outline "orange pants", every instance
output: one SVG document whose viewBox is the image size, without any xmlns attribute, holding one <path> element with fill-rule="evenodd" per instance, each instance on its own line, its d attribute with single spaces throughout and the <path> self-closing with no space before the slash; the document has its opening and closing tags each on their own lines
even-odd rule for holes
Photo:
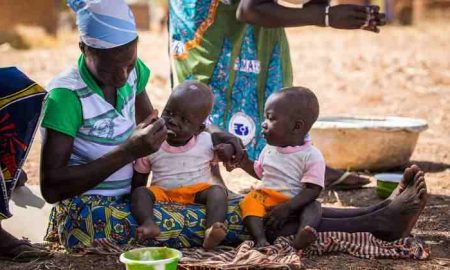
<svg viewBox="0 0 450 270">
<path fill-rule="evenodd" d="M 267 211 L 267 209 L 273 207 L 290 199 L 289 197 L 279 192 L 269 189 L 260 189 L 249 192 L 240 203 L 240 207 L 243 219 L 248 216 L 264 217 Z"/>
<path fill-rule="evenodd" d="M 156 201 L 163 202 L 175 202 L 183 204 L 191 204 L 195 202 L 195 198 L 197 193 L 205 190 L 209 188 L 212 184 L 204 183 L 172 189 L 167 190 L 157 186 L 151 186 L 148 188 L 154 195 Z"/>
</svg>

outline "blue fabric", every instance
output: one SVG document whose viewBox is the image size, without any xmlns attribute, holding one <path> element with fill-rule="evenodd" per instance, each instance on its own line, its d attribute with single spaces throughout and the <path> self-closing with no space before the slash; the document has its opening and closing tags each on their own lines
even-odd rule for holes
<svg viewBox="0 0 450 270">
<path fill-rule="evenodd" d="M 210 6 L 212 0 L 185 0 L 181 1 L 170 1 L 169 9 L 170 15 L 171 13 L 169 28 L 172 38 L 181 42 L 185 43 L 189 41 L 194 39 L 196 31 L 202 23 L 207 19 Z"/>
<path fill-rule="evenodd" d="M 0 68 L 0 167 L 1 171 L 0 176 L 0 220 L 11 216 L 8 203 L 11 193 L 14 188 L 20 173 L 20 169 L 24 162 L 32 141 L 38 122 L 43 99 L 45 95 L 45 90 L 31 80 L 19 70 L 13 66 L 8 68 Z"/>
<path fill-rule="evenodd" d="M 227 103 L 227 96 L 230 79 L 231 59 L 232 45 L 229 39 L 225 38 L 220 56 L 211 78 L 210 86 L 213 92 L 215 99 L 213 108 L 209 117 L 210 122 L 213 123 L 223 130 L 227 129 L 224 119 L 226 119 Z"/>
<path fill-rule="evenodd" d="M 134 17 L 128 5 L 122 0 L 67 0 L 68 5 L 77 13 L 77 24 L 80 34 L 81 40 L 89 46 L 94 48 L 107 49 L 117 47 L 129 43 L 137 38 L 136 26 Z"/>
<path fill-rule="evenodd" d="M 105 239 L 116 245 L 131 245 L 136 243 L 136 233 L 137 223 L 130 211 L 130 203 L 128 197 L 119 197 L 95 196 L 76 197 L 59 203 L 52 209 L 49 226 L 45 240 L 59 243 L 69 250 L 87 247 L 97 240 Z M 204 237 L 205 223 L 205 207 L 201 205 L 184 205 L 173 203 L 156 203 L 154 207 L 154 216 L 156 223 L 160 225 L 161 235 L 155 240 L 148 241 L 142 244 L 149 246 L 168 246 L 177 248 L 201 246 Z M 225 224 L 228 228 L 228 233 L 223 243 L 229 245 L 234 245 L 249 238 L 248 234 L 245 230 L 240 213 L 239 204 L 239 199 L 230 200 Z"/>
</svg>

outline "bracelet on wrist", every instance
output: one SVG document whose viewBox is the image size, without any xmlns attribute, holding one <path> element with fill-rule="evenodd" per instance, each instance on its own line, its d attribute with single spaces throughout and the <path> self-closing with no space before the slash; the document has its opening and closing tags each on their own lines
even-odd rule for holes
<svg viewBox="0 0 450 270">
<path fill-rule="evenodd" d="M 329 27 L 330 26 L 329 21 L 329 11 L 330 7 L 329 5 L 325 7 L 325 19 L 324 24 L 325 22 L 325 27 Z"/>
</svg>

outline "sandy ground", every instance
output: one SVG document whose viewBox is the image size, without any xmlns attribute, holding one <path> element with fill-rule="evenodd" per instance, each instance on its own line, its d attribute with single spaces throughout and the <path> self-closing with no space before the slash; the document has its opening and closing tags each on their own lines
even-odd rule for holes
<svg viewBox="0 0 450 270">
<path fill-rule="evenodd" d="M 309 87 L 317 93 L 321 104 L 321 116 L 342 115 L 364 115 L 379 116 L 394 115 L 423 118 L 428 121 L 429 129 L 421 134 L 412 158 L 425 169 L 430 199 L 413 232 L 431 247 L 432 256 L 430 260 L 421 262 L 406 260 L 364 260 L 345 255 L 332 255 L 304 260 L 308 269 L 450 269 L 450 70 L 450 28 L 447 20 L 433 20 L 411 27 L 388 26 L 378 35 L 361 31 L 346 32 L 315 28 L 292 29 L 288 31 L 295 75 L 295 83 Z M 79 53 L 76 34 L 64 33 L 52 48 L 38 48 L 26 51 L 17 51 L 6 45 L 0 46 L 0 66 L 16 65 L 32 78 L 44 85 L 67 66 L 75 64 Z M 139 56 L 152 70 L 152 76 L 147 89 L 154 106 L 161 110 L 169 93 L 167 43 L 167 35 L 147 32 L 140 35 Z M 116 256 L 76 256 L 59 253 L 52 260 L 40 263 L 20 264 L 0 262 L 0 269 L 121 269 Z M 349 207 L 369 205 L 380 200 L 375 195 L 374 182 L 366 188 L 358 191 L 323 192 L 322 199 L 326 205 Z M 38 135 L 25 166 L 31 183 L 38 183 L 40 142 Z M 236 191 L 251 185 L 254 181 L 240 172 L 225 175 L 229 187 Z"/>
</svg>

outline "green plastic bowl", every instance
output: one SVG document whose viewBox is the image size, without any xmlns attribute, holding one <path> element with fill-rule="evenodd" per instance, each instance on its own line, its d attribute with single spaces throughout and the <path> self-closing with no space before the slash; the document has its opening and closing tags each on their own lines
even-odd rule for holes
<svg viewBox="0 0 450 270">
<path fill-rule="evenodd" d="M 125 264 L 127 270 L 176 270 L 177 268 L 178 262 L 182 256 L 181 252 L 175 249 L 164 247 L 149 247 L 143 248 L 135 249 L 125 252 L 120 255 L 120 261 Z"/>
<path fill-rule="evenodd" d="M 397 186 L 402 179 L 403 178 L 403 174 L 399 173 L 380 173 L 382 174 L 377 174 L 374 176 L 377 180 L 377 194 L 380 198 L 384 199 L 390 196 Z"/>
</svg>

